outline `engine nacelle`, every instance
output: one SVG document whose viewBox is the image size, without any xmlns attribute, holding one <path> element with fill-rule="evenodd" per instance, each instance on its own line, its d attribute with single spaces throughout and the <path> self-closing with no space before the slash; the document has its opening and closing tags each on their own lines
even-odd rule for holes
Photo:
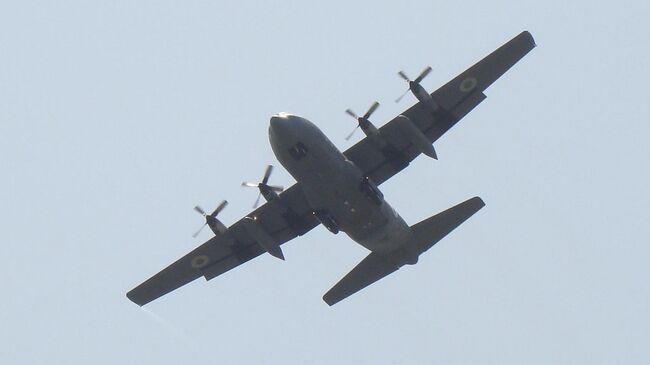
<svg viewBox="0 0 650 365">
<path fill-rule="evenodd" d="M 227 231 L 227 227 L 218 219 L 209 215 L 205 217 L 208 225 L 215 235 L 219 235 L 224 233 Z"/>
<path fill-rule="evenodd" d="M 411 81 L 409 84 L 409 88 L 415 97 L 423 104 L 428 106 L 434 113 L 438 111 L 439 107 L 438 105 L 428 92 L 418 83 Z"/>
<path fill-rule="evenodd" d="M 269 202 L 280 199 L 279 194 L 270 187 L 267 185 L 260 185 L 259 188 L 260 192 L 266 201 Z"/>
<path fill-rule="evenodd" d="M 398 148 L 369 121 L 365 120 L 360 125 L 362 129 L 368 138 L 369 143 L 382 152 L 391 163 L 400 168 L 402 168 L 408 165 L 408 161 Z M 407 117 L 403 115 L 399 115 L 396 121 L 399 132 L 404 138 L 410 142 L 422 153 L 434 159 L 437 159 L 437 154 L 432 144 L 423 132 Z"/>
<path fill-rule="evenodd" d="M 276 242 L 261 225 L 259 225 L 255 217 L 245 217 L 243 222 L 245 229 L 252 238 L 265 250 L 271 255 L 282 260 L 285 259 L 282 251 L 280 247 Z"/>
<path fill-rule="evenodd" d="M 419 128 L 407 117 L 403 115 L 397 117 L 397 121 L 399 128 L 403 136 L 413 144 L 419 151 L 428 156 L 432 158 L 437 159 L 437 155 L 434 148 L 432 144 L 429 140 Z"/>
</svg>

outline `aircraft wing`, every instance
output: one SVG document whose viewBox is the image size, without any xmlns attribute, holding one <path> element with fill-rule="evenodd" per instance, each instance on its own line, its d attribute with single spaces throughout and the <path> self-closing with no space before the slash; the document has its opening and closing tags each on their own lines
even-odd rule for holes
<svg viewBox="0 0 650 365">
<path fill-rule="evenodd" d="M 210 280 L 268 251 L 275 256 L 273 249 L 278 253 L 280 245 L 309 231 L 319 224 L 318 220 L 314 217 L 299 185 L 295 184 L 280 195 L 280 200 L 273 200 L 266 203 L 229 227 L 228 232 L 214 237 L 127 293 L 127 298 L 141 306 L 154 300 L 202 276 Z"/>
<path fill-rule="evenodd" d="M 432 99 L 439 105 L 440 111 L 434 114 L 429 106 L 419 102 L 401 114 L 409 118 L 432 143 L 438 139 L 487 97 L 482 92 L 536 46 L 534 40 L 530 32 L 524 31 L 431 94 Z M 381 184 L 403 169 L 420 154 L 420 150 L 408 140 L 400 129 L 400 116 L 394 118 L 379 129 L 380 136 L 396 148 L 389 150 L 381 150 L 372 142 L 371 137 L 367 137 L 344 152 L 347 158 L 354 162 L 369 177 L 377 184 Z"/>
</svg>

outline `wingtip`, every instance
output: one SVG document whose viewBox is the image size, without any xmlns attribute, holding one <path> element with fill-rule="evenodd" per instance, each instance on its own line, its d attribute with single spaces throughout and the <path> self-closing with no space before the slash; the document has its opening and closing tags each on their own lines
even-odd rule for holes
<svg viewBox="0 0 650 365">
<path fill-rule="evenodd" d="M 141 307 L 145 305 L 148 302 L 142 302 L 142 301 L 138 299 L 133 290 L 130 291 L 126 293 L 126 297 L 135 304 Z"/>
<path fill-rule="evenodd" d="M 331 298 L 328 297 L 326 293 L 322 298 L 325 303 L 330 307 L 337 303 L 337 301 L 335 301 Z"/>
<path fill-rule="evenodd" d="M 524 31 L 520 34 L 528 38 L 530 43 L 531 43 L 532 47 L 536 47 L 537 45 L 534 38 L 531 33 L 527 30 Z"/>
<path fill-rule="evenodd" d="M 481 208 L 485 206 L 487 204 L 478 196 L 476 196 L 471 199 L 477 206 Z"/>
</svg>

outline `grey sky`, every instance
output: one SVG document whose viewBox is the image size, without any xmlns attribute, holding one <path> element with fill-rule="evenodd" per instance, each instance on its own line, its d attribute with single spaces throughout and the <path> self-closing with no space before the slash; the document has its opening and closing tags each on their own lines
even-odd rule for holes
<svg viewBox="0 0 650 365">
<path fill-rule="evenodd" d="M 236 5 L 203 1 L 57 1 L 6 1 L 0 4 L 0 160 L 4 178 L 0 180 L 3 294 L 0 303 L 0 363 L 5 364 L 266 363 L 431 363 L 650 364 L 649 171 L 649 5 L 645 2 L 498 1 L 359 3 L 250 2 Z M 240 181 L 258 179 L 267 163 L 277 164 L 266 138 L 269 116 L 279 111 L 290 111 L 314 121 L 342 150 L 352 144 L 343 140 L 355 123 L 342 112 L 349 106 L 360 113 L 375 100 L 383 104 L 373 118 L 379 126 L 415 101 L 410 95 L 397 106 L 393 101 L 407 86 L 395 75 L 399 68 L 414 76 L 429 63 L 434 69 L 423 85 L 433 90 L 524 29 L 532 32 L 539 46 L 485 92 L 489 98 L 435 145 L 440 161 L 420 157 L 408 169 L 381 187 L 389 201 L 411 224 L 477 194 L 488 206 L 421 258 L 420 264 L 404 269 L 330 309 L 320 297 L 366 254 L 364 249 L 343 235 L 333 236 L 322 227 L 284 246 L 286 263 L 265 255 L 211 282 L 198 281 L 141 309 L 125 298 L 125 292 L 209 237 L 207 230 L 195 241 L 190 236 L 203 222 L 191 209 L 196 202 L 210 208 L 226 197 L 231 203 L 221 217 L 228 225 L 249 211 L 256 192 L 239 188 Z M 294 181 L 279 167 L 271 182 L 288 186 Z"/>
</svg>

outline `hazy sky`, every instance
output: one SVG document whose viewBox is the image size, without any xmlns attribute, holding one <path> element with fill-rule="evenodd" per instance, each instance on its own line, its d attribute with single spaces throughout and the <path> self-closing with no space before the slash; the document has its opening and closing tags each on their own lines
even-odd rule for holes
<svg viewBox="0 0 650 365">
<path fill-rule="evenodd" d="M 336 2 L 302 2 L 136 1 L 5 1 L 0 4 L 0 211 L 2 296 L 0 303 L 0 364 L 277 364 L 300 363 L 577 364 L 650 364 L 650 298 L 649 157 L 650 8 L 645 1 L 592 2 L 588 1 Z M 420 258 L 418 265 L 407 267 L 331 308 L 320 297 L 366 255 L 366 250 L 343 235 L 333 236 L 322 227 L 283 246 L 287 262 L 265 255 L 210 282 L 199 280 L 141 309 L 126 299 L 125 292 L 210 237 L 206 229 L 198 240 L 190 237 L 203 221 L 191 208 L 198 203 L 209 209 L 225 198 L 231 203 L 221 216 L 230 225 L 250 210 L 257 192 L 239 187 L 242 180 L 259 179 L 267 163 L 278 165 L 268 143 L 268 117 L 283 110 L 311 119 L 343 150 L 361 138 L 343 140 L 356 123 L 342 112 L 349 107 L 361 113 L 375 100 L 383 104 L 372 119 L 379 126 L 415 102 L 411 95 L 399 104 L 392 102 L 407 86 L 395 75 L 399 68 L 414 76 L 428 64 L 435 69 L 422 85 L 432 91 L 523 30 L 532 32 L 538 46 L 486 92 L 488 98 L 436 144 L 439 162 L 422 157 L 382 187 L 385 197 L 412 224 L 474 195 L 482 196 L 488 206 Z M 278 167 L 271 183 L 291 186 L 293 179 Z"/>
</svg>

